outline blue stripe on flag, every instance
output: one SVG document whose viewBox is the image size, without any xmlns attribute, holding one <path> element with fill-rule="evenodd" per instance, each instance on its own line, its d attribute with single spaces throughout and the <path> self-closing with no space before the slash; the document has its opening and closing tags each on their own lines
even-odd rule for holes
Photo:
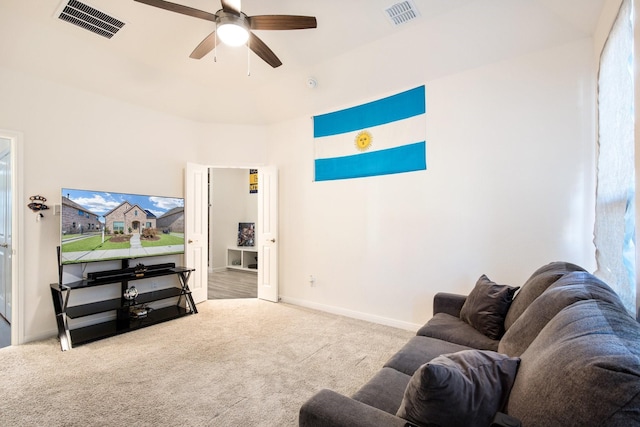
<svg viewBox="0 0 640 427">
<path fill-rule="evenodd" d="M 426 169 L 426 144 L 425 141 L 383 150 L 335 158 L 315 159 L 315 181 L 323 181 L 391 174 L 414 171 Z"/>
<path fill-rule="evenodd" d="M 425 85 L 385 98 L 350 108 L 314 117 L 314 138 L 328 136 L 363 129 L 388 123 L 426 113 Z"/>
</svg>

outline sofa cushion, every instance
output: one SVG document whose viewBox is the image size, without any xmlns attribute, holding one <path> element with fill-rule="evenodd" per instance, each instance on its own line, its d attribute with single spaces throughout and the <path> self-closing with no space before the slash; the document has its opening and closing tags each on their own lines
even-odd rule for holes
<svg viewBox="0 0 640 427">
<path fill-rule="evenodd" d="M 436 338 L 477 349 L 497 351 L 499 341 L 488 337 L 461 319 L 445 313 L 436 313 L 423 327 L 418 330 L 417 335 Z"/>
<path fill-rule="evenodd" d="M 613 425 L 620 426 L 637 425 L 640 418 L 640 326 L 626 311 L 615 304 L 598 300 L 586 300 L 577 302 L 562 310 L 552 318 L 522 355 L 520 367 L 507 404 L 507 413 L 521 420 L 526 427 L 561 425 L 590 426 Z"/>
<path fill-rule="evenodd" d="M 574 264 L 563 262 L 553 262 L 541 267 L 533 273 L 518 292 L 513 301 L 505 318 L 504 324 L 505 330 L 508 330 L 532 302 L 553 283 L 567 273 L 575 271 L 585 271 L 584 269 Z"/>
<path fill-rule="evenodd" d="M 618 305 L 620 308 L 624 308 L 622 302 L 613 290 L 607 285 L 594 276 L 586 272 L 571 272 L 563 276 L 547 288 L 538 298 L 534 300 L 519 318 L 512 325 L 500 341 L 498 351 L 513 356 L 520 356 L 552 318 L 564 308 L 580 300 L 596 299 Z"/>
<path fill-rule="evenodd" d="M 504 320 L 507 313 L 512 302 L 514 294 L 518 288 L 506 285 L 500 285 L 490 280 L 486 275 L 482 275 L 478 280 L 474 288 L 468 296 L 460 312 L 460 318 L 491 339 L 500 339 L 504 332 Z"/>
<path fill-rule="evenodd" d="M 496 412 L 500 411 L 506 401 L 516 375 L 519 359 L 509 357 L 492 351 L 468 350 L 456 353 L 439 356 L 419 368 L 412 377 L 407 387 L 399 409 L 396 415 L 405 419 L 419 426 L 460 426 L 467 427 L 480 426 L 484 427 L 489 425 Z"/>
<path fill-rule="evenodd" d="M 367 427 L 377 426 L 392 427 L 407 427 L 406 421 L 401 418 L 365 404 L 331 390 L 322 389 L 305 402 L 299 410 L 298 427 L 321 427 L 334 426 Z M 236 425 L 242 425 L 242 420 L 237 420 Z"/>
<path fill-rule="evenodd" d="M 396 413 L 403 398 L 404 392 L 412 376 L 410 376 L 390 368 L 383 368 L 369 381 L 359 390 L 353 395 L 353 399 L 392 414 Z"/>
<path fill-rule="evenodd" d="M 383 366 L 392 368 L 410 376 L 422 365 L 443 354 L 458 352 L 458 351 L 471 349 L 470 347 L 459 345 L 435 338 L 420 336 L 414 336 L 395 354 Z"/>
</svg>

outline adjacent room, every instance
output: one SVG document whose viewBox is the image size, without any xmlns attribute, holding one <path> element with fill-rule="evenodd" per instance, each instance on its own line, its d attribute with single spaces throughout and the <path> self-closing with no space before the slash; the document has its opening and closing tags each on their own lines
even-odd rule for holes
<svg viewBox="0 0 640 427">
<path fill-rule="evenodd" d="M 208 286 L 207 299 L 257 298 L 257 284 L 258 255 L 255 237 L 255 225 L 258 213 L 257 196 L 257 169 L 235 168 L 209 168 L 209 235 Z"/>
<path fill-rule="evenodd" d="M 6 368 L 0 376 L 0 425 L 117 425 L 298 425 L 300 407 L 324 388 L 352 397 L 439 312 L 433 301 L 443 294 L 470 295 L 483 274 L 502 286 L 522 287 L 537 269 L 554 262 L 574 264 L 610 286 L 630 317 L 637 318 L 636 219 L 638 90 L 635 82 L 639 41 L 635 0 L 278 0 L 267 2 L 256 0 L 2 0 L 0 8 L 0 360 Z M 229 41 L 224 28 L 240 29 L 246 39 Z"/>
</svg>

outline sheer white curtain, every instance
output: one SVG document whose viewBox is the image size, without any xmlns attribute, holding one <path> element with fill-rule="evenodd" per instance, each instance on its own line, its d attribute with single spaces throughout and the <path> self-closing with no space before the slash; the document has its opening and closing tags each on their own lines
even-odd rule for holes
<svg viewBox="0 0 640 427">
<path fill-rule="evenodd" d="M 636 308 L 635 261 L 635 213 L 634 122 L 633 37 L 632 0 L 624 0 L 601 55 L 598 82 L 598 106 L 599 122 L 597 174 L 596 217 L 594 236 L 598 269 L 595 274 L 606 282 L 620 295 L 628 310 L 635 315 Z"/>
</svg>

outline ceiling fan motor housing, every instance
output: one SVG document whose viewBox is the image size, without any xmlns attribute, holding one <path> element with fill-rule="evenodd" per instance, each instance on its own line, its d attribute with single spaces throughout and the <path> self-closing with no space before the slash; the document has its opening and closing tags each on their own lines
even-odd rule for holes
<svg viewBox="0 0 640 427">
<path fill-rule="evenodd" d="M 221 40 L 227 44 L 233 46 L 240 46 L 245 44 L 249 37 L 250 24 L 246 15 L 241 12 L 239 15 L 231 12 L 226 12 L 220 9 L 216 14 L 216 25 L 218 34 Z"/>
</svg>

